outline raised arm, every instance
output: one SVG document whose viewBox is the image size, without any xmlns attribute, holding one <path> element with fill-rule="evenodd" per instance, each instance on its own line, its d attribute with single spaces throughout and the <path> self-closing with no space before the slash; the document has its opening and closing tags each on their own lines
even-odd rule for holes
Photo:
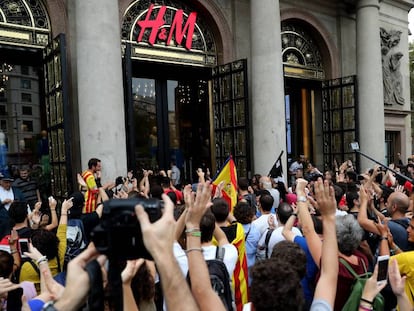
<svg viewBox="0 0 414 311">
<path fill-rule="evenodd" d="M 188 257 L 189 273 L 191 281 L 191 290 L 201 310 L 226 310 L 221 300 L 211 287 L 210 279 L 207 265 L 202 254 L 201 242 L 201 238 L 199 234 L 193 234 L 191 233 L 187 234 L 187 248 L 186 252 Z M 189 210 L 186 219 L 186 226 L 187 230 L 193 230 L 199 228 L 200 222 L 204 214 L 211 205 L 211 194 L 212 188 L 209 182 L 205 183 L 206 184 L 199 183 L 197 189 L 197 194 L 194 203 L 193 201 L 189 202 Z"/>
<path fill-rule="evenodd" d="M 293 212 L 290 216 L 288 220 L 285 224 L 282 231 L 282 234 L 286 240 L 291 241 L 293 242 L 296 235 L 293 233 L 292 229 L 294 224 L 297 217 L 297 208 L 295 204 L 292 204 Z"/>
<path fill-rule="evenodd" d="M 49 200 L 49 206 L 51 213 L 51 223 L 46 226 L 45 229 L 50 231 L 57 227 L 58 225 L 58 218 L 56 209 L 57 203 L 57 202 L 53 197 L 49 197 L 48 202 Z M 35 204 L 35 205 L 40 204 L 41 206 L 41 202 L 40 201 Z M 40 210 L 40 205 L 39 208 Z"/>
<path fill-rule="evenodd" d="M 327 181 L 323 183 L 320 177 L 315 184 L 315 194 L 319 209 L 322 216 L 323 230 L 324 240 L 322 245 L 321 268 L 320 277 L 316 286 L 314 297 L 315 300 L 318 299 L 326 301 L 332 308 L 335 301 L 338 275 L 338 250 L 335 219 L 336 205 L 335 197 L 333 187 L 330 187 Z"/>
<path fill-rule="evenodd" d="M 128 260 L 125 268 L 121 274 L 123 289 L 123 309 L 127 311 L 138 311 L 138 307 L 135 301 L 131 286 L 132 279 L 136 274 L 139 268 L 145 261 L 142 257 L 141 259 L 132 260 Z"/>
<path fill-rule="evenodd" d="M 373 233 L 379 235 L 380 233 L 376 226 L 374 221 L 369 219 L 367 213 L 368 209 L 369 199 L 368 194 L 365 187 L 361 184 L 359 193 L 360 201 L 360 208 L 358 214 L 358 222 L 363 229 L 365 230 Z"/>
<path fill-rule="evenodd" d="M 391 258 L 389 266 L 389 281 L 392 288 L 393 293 L 396 295 L 397 299 L 398 307 L 400 311 L 412 311 L 413 309 L 411 304 L 405 291 L 406 276 L 402 277 L 399 270 L 397 261 L 395 258 Z"/>
<path fill-rule="evenodd" d="M 296 192 L 298 200 L 296 204 L 299 220 L 302 226 L 303 235 L 305 236 L 307 243 L 313 259 L 316 264 L 320 266 L 322 247 L 322 243 L 320 238 L 316 232 L 314 228 L 314 224 L 311 217 L 308 207 L 308 203 L 306 200 L 307 198 L 305 190 L 307 183 L 308 182 L 304 179 L 301 178 L 297 180 L 296 188 Z"/>
<path fill-rule="evenodd" d="M 176 223 L 173 214 L 174 205 L 171 200 L 167 195 L 163 194 L 162 196 L 164 203 L 164 210 L 163 217 L 151 225 L 147 214 L 141 205 L 137 205 L 135 209 L 141 228 L 144 244 L 153 257 L 155 261 L 162 280 L 162 287 L 168 310 L 174 311 L 175 310 L 198 310 L 198 307 L 193 297 L 176 260 L 173 253 L 173 245 L 176 227 Z"/>
</svg>

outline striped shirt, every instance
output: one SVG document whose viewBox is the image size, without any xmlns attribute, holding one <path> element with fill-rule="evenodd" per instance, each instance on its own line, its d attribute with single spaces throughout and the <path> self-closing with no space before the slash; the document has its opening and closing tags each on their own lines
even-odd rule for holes
<svg viewBox="0 0 414 311">
<path fill-rule="evenodd" d="M 92 172 L 88 170 L 87 170 L 82 173 L 82 177 L 87 185 L 87 190 L 85 194 L 85 202 L 84 206 L 83 211 L 84 214 L 93 212 L 96 210 L 98 193 L 99 193 L 95 179 L 95 178 Z"/>
</svg>

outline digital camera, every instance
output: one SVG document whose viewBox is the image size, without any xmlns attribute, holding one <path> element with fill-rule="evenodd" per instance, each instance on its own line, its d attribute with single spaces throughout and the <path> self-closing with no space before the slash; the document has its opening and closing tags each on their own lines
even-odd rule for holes
<svg viewBox="0 0 414 311">
<path fill-rule="evenodd" d="M 152 257 L 145 247 L 142 238 L 141 228 L 135 212 L 135 205 L 140 204 L 143 206 L 149 217 L 150 222 L 155 222 L 162 216 L 163 202 L 157 199 L 149 199 L 135 198 L 133 199 L 112 199 L 104 202 L 103 212 L 100 224 L 94 228 L 91 234 L 91 238 L 99 252 L 106 255 L 110 259 L 126 260 L 139 258 L 152 259 Z"/>
</svg>

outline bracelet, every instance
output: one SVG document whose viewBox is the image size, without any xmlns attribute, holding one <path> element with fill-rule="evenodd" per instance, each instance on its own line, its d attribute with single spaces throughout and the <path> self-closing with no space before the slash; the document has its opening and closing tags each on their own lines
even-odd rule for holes
<svg viewBox="0 0 414 311">
<path fill-rule="evenodd" d="M 385 240 L 389 241 L 388 240 L 388 236 L 383 237 L 385 236 L 381 236 L 380 239 L 380 241 Z"/>
<path fill-rule="evenodd" d="M 42 262 L 47 261 L 47 257 L 45 256 L 44 256 L 40 257 L 40 258 L 36 260 L 36 264 L 38 265 Z"/>
<path fill-rule="evenodd" d="M 191 229 L 187 229 L 186 228 L 185 233 L 189 233 L 196 232 L 200 231 L 200 228 L 189 228 Z"/>
<path fill-rule="evenodd" d="M 362 297 L 361 296 L 360 300 L 371 305 L 373 305 L 373 301 L 368 300 Z"/>
<path fill-rule="evenodd" d="M 193 251 L 196 251 L 203 252 L 203 249 L 201 248 L 190 248 L 186 250 L 185 251 L 186 255 L 187 254 Z"/>
<path fill-rule="evenodd" d="M 194 231 L 190 232 L 186 232 L 187 235 L 195 237 L 201 237 L 201 231 Z"/>
<path fill-rule="evenodd" d="M 372 306 L 368 307 L 369 306 L 365 306 L 361 304 L 359 306 L 359 310 L 370 311 L 374 310 L 373 309 Z"/>
</svg>

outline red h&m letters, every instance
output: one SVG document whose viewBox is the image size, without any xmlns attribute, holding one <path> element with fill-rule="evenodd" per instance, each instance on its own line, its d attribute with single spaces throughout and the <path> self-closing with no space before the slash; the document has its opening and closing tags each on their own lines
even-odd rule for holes
<svg viewBox="0 0 414 311">
<path fill-rule="evenodd" d="M 184 25 L 184 11 L 181 9 L 176 11 L 169 30 L 165 27 L 165 22 L 164 17 L 168 6 L 161 6 L 155 18 L 156 19 L 151 19 L 151 15 L 154 5 L 155 4 L 151 4 L 146 15 L 145 19 L 137 22 L 141 29 L 138 36 L 137 41 L 141 42 L 143 38 L 144 34 L 147 29 L 151 29 L 148 43 L 152 45 L 155 43 L 157 38 L 162 41 L 165 41 L 168 46 L 172 39 L 173 35 L 175 35 L 175 40 L 180 46 L 186 34 L 185 48 L 189 50 L 191 49 L 197 14 L 196 12 L 191 12 L 188 16 L 187 20 Z"/>
</svg>

